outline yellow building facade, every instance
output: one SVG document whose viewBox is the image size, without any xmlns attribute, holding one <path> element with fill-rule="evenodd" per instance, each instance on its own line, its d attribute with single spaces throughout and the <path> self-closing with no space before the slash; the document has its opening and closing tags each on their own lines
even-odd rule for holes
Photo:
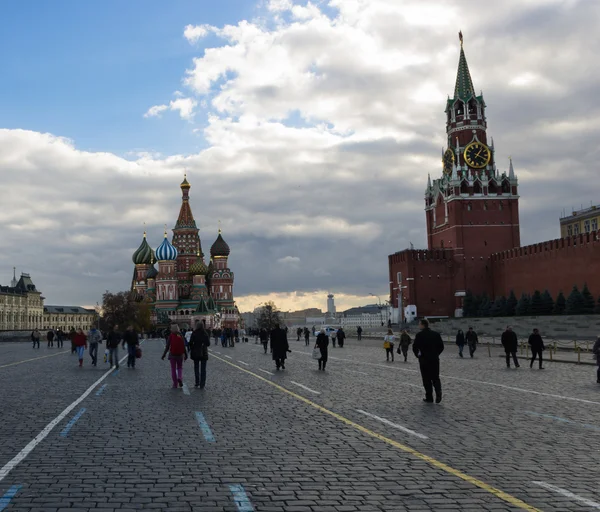
<svg viewBox="0 0 600 512">
<path fill-rule="evenodd" d="M 561 237 L 564 238 L 597 231 L 600 223 L 600 205 L 596 206 L 592 206 L 588 208 L 571 212 L 573 214 L 560 218 Z"/>
<path fill-rule="evenodd" d="M 26 330 L 41 329 L 44 323 L 43 316 L 43 298 L 31 280 L 30 275 L 23 273 L 18 281 L 13 276 L 13 281 L 10 286 L 0 286 L 0 331 Z"/>
<path fill-rule="evenodd" d="M 89 331 L 95 324 L 97 320 L 97 314 L 95 310 L 76 306 L 44 306 L 44 330 L 54 329 L 55 330 L 61 330 L 67 332 L 73 328 L 77 329 L 81 328 L 85 332 Z"/>
</svg>

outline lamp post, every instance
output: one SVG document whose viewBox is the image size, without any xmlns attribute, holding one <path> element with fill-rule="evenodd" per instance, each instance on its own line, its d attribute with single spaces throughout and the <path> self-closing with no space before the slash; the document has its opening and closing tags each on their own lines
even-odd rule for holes
<svg viewBox="0 0 600 512">
<path fill-rule="evenodd" d="M 378 299 L 378 306 L 380 313 L 380 317 L 382 325 L 383 325 L 383 317 L 382 308 L 383 308 L 382 304 L 381 299 L 378 295 L 371 293 L 368 295 L 379 298 Z"/>
</svg>

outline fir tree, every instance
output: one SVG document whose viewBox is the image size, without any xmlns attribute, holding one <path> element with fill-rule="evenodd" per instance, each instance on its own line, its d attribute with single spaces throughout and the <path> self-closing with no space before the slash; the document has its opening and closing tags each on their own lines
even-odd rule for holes
<svg viewBox="0 0 600 512">
<path fill-rule="evenodd" d="M 595 307 L 595 302 L 593 297 L 588 287 L 585 283 L 581 293 L 583 300 L 583 308 L 582 310 L 583 314 L 593 314 Z"/>
<path fill-rule="evenodd" d="M 481 317 L 486 317 L 490 316 L 490 312 L 492 304 L 491 303 L 487 295 L 488 294 L 483 294 L 480 299 L 479 305 L 478 316 Z"/>
<path fill-rule="evenodd" d="M 566 300 L 564 295 L 562 291 L 560 291 L 558 296 L 554 305 L 553 314 L 557 315 L 561 315 L 565 313 L 566 307 Z"/>
<path fill-rule="evenodd" d="M 583 314 L 584 306 L 584 299 L 581 293 L 575 284 L 566 302 L 566 307 L 565 312 L 569 315 L 576 315 Z"/>
<path fill-rule="evenodd" d="M 543 309 L 543 315 L 550 315 L 553 313 L 554 307 L 554 302 L 551 295 L 548 290 L 545 290 L 543 294 L 542 293 Z"/>
<path fill-rule="evenodd" d="M 523 293 L 517 304 L 515 311 L 517 316 L 525 316 L 529 315 L 530 307 L 530 299 L 527 294 Z"/>
<path fill-rule="evenodd" d="M 475 298 L 470 290 L 467 290 L 463 301 L 463 317 L 471 317 L 475 316 L 476 311 L 475 306 Z"/>
<path fill-rule="evenodd" d="M 600 296 L 597 302 L 595 307 L 595 311 L 593 311 L 597 314 L 600 314 Z"/>
<path fill-rule="evenodd" d="M 492 316 L 499 317 L 507 316 L 507 300 L 504 296 L 500 296 L 502 297 L 496 299 L 492 308 L 491 313 Z"/>
<path fill-rule="evenodd" d="M 506 304 L 506 316 L 514 316 L 516 313 L 516 308 L 518 301 L 515 294 L 513 290 L 511 290 Z"/>
<path fill-rule="evenodd" d="M 529 315 L 539 316 L 544 314 L 544 306 L 541 292 L 536 289 L 531 299 L 529 310 Z"/>
</svg>

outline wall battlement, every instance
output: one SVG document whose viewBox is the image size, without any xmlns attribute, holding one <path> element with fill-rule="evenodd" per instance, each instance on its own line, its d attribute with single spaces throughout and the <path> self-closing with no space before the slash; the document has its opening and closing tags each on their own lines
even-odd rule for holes
<svg viewBox="0 0 600 512">
<path fill-rule="evenodd" d="M 454 251 L 451 249 L 435 249 L 431 250 L 425 249 L 409 249 L 402 251 L 389 255 L 389 263 L 395 263 L 419 261 L 437 261 L 444 263 L 454 258 Z"/>
</svg>

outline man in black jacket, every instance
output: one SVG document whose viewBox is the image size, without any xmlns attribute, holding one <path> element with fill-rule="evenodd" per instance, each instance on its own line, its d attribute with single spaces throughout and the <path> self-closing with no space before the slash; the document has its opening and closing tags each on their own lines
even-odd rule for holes
<svg viewBox="0 0 600 512">
<path fill-rule="evenodd" d="M 512 356 L 516 369 L 520 367 L 517 357 L 518 340 L 515 332 L 511 328 L 510 324 L 502 334 L 501 338 L 501 342 L 505 350 L 507 368 L 510 368 L 510 361 Z"/>
<path fill-rule="evenodd" d="M 472 327 L 469 327 L 465 337 L 467 344 L 469 348 L 470 357 L 473 358 L 477 345 L 478 341 L 478 337 L 476 332 L 474 331 Z"/>
<path fill-rule="evenodd" d="M 532 358 L 530 364 L 530 368 L 532 368 L 537 355 L 539 355 L 539 369 L 544 369 L 542 365 L 543 363 L 542 357 L 542 353 L 545 348 L 541 335 L 539 333 L 538 329 L 533 329 L 533 332 L 530 336 L 528 342 L 531 347 L 532 353 Z"/>
<path fill-rule="evenodd" d="M 270 338 L 272 357 L 276 364 L 277 371 L 281 368 L 285 370 L 285 361 L 287 357 L 287 353 L 290 352 L 287 338 L 287 334 L 285 330 L 281 329 L 279 325 L 277 324 L 270 334 Z"/>
<path fill-rule="evenodd" d="M 109 352 L 108 356 L 109 362 L 111 369 L 114 365 L 119 370 L 119 362 L 118 349 L 122 339 L 122 337 L 118 329 L 118 325 L 114 325 L 107 336 L 107 341 L 106 345 Z"/>
<path fill-rule="evenodd" d="M 194 363 L 195 383 L 196 388 L 204 389 L 206 381 L 206 367 L 209 355 L 208 352 L 208 348 L 210 345 L 210 339 L 206 331 L 202 322 L 198 321 L 197 320 L 195 329 L 191 336 L 189 344 L 190 356 Z"/>
<path fill-rule="evenodd" d="M 425 319 L 420 320 L 420 332 L 416 334 L 413 346 L 413 351 L 419 362 L 422 379 L 426 394 L 424 401 L 428 403 L 433 403 L 433 391 L 435 388 L 436 398 L 436 403 L 442 402 L 442 392 L 441 383 L 439 375 L 440 370 L 439 363 L 439 357 L 444 349 L 443 341 L 439 333 L 434 331 L 429 328 L 429 322 Z"/>
</svg>

